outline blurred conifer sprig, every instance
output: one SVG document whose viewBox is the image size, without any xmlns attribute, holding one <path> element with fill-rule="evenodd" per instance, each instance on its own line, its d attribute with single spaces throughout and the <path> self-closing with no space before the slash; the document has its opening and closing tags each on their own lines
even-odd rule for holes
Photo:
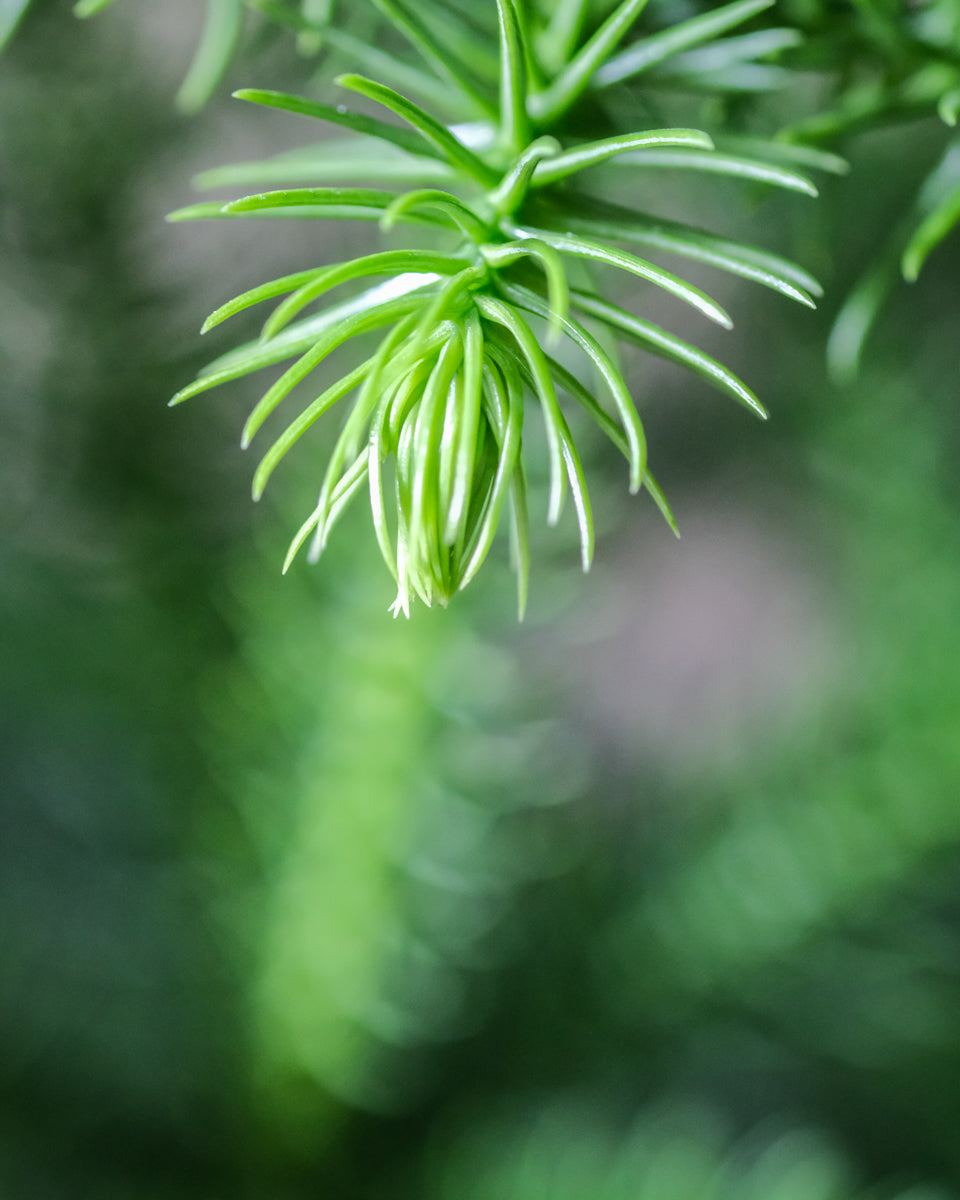
<svg viewBox="0 0 960 1200">
<path fill-rule="evenodd" d="M 625 1130 L 583 1101 L 553 1101 L 534 1115 L 519 1110 L 506 1119 L 475 1123 L 437 1157 L 424 1194 L 439 1200 L 577 1200 L 587 1196 L 599 1200 L 783 1200 L 948 1200 L 947 1194 L 924 1187 L 880 1191 L 858 1186 L 842 1153 L 816 1130 L 760 1128 L 740 1143 L 730 1141 L 715 1113 L 677 1103 L 644 1114 Z"/>
<path fill-rule="evenodd" d="M 899 0 L 863 0 L 848 9 L 820 2 L 804 7 L 800 24 L 805 38 L 788 56 L 793 66 L 822 75 L 829 87 L 820 110 L 787 126 L 780 134 L 785 140 L 808 145 L 846 145 L 859 134 L 920 119 L 938 119 L 943 126 L 941 155 L 898 222 L 878 238 L 880 245 L 839 311 L 828 343 L 828 362 L 835 380 L 850 381 L 857 373 L 865 343 L 899 279 L 915 282 L 929 256 L 960 222 L 960 143 L 955 132 L 960 109 L 960 1 L 934 0 L 917 6 Z"/>
</svg>

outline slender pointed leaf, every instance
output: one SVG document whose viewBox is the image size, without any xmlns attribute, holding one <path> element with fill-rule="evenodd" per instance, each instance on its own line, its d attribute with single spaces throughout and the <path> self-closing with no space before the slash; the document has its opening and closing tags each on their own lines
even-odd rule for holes
<svg viewBox="0 0 960 1200">
<path fill-rule="evenodd" d="M 192 185 L 203 190 L 225 187 L 241 187 L 274 185 L 329 184 L 337 185 L 389 181 L 411 184 L 443 183 L 455 177 L 448 163 L 439 159 L 411 155 L 382 144 L 373 147 L 364 138 L 353 141 L 330 141 L 279 154 L 265 159 L 229 164 L 204 171 L 194 177 Z"/>
<path fill-rule="evenodd" d="M 755 158 L 768 158 L 841 176 L 849 175 L 850 163 L 839 155 L 814 147 L 787 141 L 735 135 L 723 135 L 717 139 L 717 149 L 723 152 L 730 152 Z"/>
<path fill-rule="evenodd" d="M 661 88 L 671 87 L 680 90 L 702 93 L 716 92 L 749 93 L 769 93 L 783 90 L 796 82 L 796 73 L 789 69 L 778 65 L 744 62 L 713 70 L 680 69 L 687 64 L 676 63 L 676 70 L 672 62 L 658 68 L 650 77 Z"/>
<path fill-rule="evenodd" d="M 344 127 L 356 133 L 386 141 L 412 155 L 445 158 L 439 148 L 410 129 L 390 124 L 365 114 L 352 113 L 341 107 L 335 107 L 284 92 L 259 89 L 242 89 L 233 93 L 235 98 L 257 104 L 315 118 Z"/>
<path fill-rule="evenodd" d="M 521 458 L 511 480 L 511 559 L 517 578 L 518 620 L 523 621 L 528 601 L 530 565 L 529 522 L 525 471 Z"/>
<path fill-rule="evenodd" d="M 804 40 L 803 34 L 797 29 L 786 27 L 777 27 L 721 39 L 672 55 L 658 64 L 656 73 L 675 71 L 686 74 L 708 73 L 745 63 L 801 45 Z"/>
<path fill-rule="evenodd" d="M 510 494 L 510 557 L 511 565 L 517 576 L 518 619 L 523 620 L 528 596 L 530 563 L 529 520 L 525 469 L 522 454 L 522 419 L 524 399 L 524 382 L 522 376 L 509 355 L 501 354 L 496 344 L 488 343 L 488 365 L 499 372 L 512 407 L 518 408 L 520 414 L 521 432 L 521 446 L 511 479 Z"/>
<path fill-rule="evenodd" d="M 712 266 L 758 283 L 812 308 L 816 306 L 811 294 L 820 296 L 823 289 L 816 279 L 797 265 L 759 248 L 733 242 L 701 229 L 665 219 L 640 217 L 631 210 L 617 206 L 593 203 L 593 213 L 585 206 L 585 214 L 581 215 L 574 209 L 555 218 L 551 223 L 566 229 L 600 238 L 625 242 L 671 253 Z"/>
<path fill-rule="evenodd" d="M 609 324 L 630 340 L 653 353 L 669 359 L 687 368 L 748 408 L 763 419 L 767 417 L 766 410 L 750 389 L 725 367 L 708 355 L 657 326 L 645 321 L 595 296 L 575 291 L 571 295 L 575 305 L 586 314 Z"/>
<path fill-rule="evenodd" d="M 398 578 L 397 560 L 393 547 L 386 515 L 383 489 L 382 460 L 384 455 L 383 434 L 386 413 L 389 407 L 389 396 L 384 396 L 371 427 L 368 452 L 369 456 L 368 477 L 371 511 L 375 533 L 382 557 L 396 582 Z"/>
<path fill-rule="evenodd" d="M 305 370 L 306 362 L 317 355 L 315 365 L 322 360 L 321 348 L 327 347 L 327 353 L 343 341 L 357 333 L 373 328 L 409 311 L 420 302 L 410 295 L 387 300 L 374 307 L 342 306 L 338 319 L 326 321 L 316 333 L 289 340 L 278 346 L 272 343 L 259 353 L 250 353 L 247 348 L 235 351 L 212 364 L 198 379 L 178 392 L 169 403 L 173 406 L 212 388 L 295 355 L 301 355 L 299 361 L 283 375 L 260 402 L 245 427 L 244 444 L 246 444 L 268 412 L 310 370 Z M 292 379 L 288 388 L 285 384 Z"/>
<path fill-rule="evenodd" d="M 519 155 L 529 140 L 526 103 L 527 95 L 527 85 L 525 51 L 516 0 L 496 0 L 498 13 L 500 41 L 500 128 L 504 144 L 512 154 Z"/>
<path fill-rule="evenodd" d="M 382 327 L 407 314 L 419 304 L 416 299 L 402 297 L 358 315 L 350 317 L 326 330 L 309 349 L 268 390 L 253 409 L 243 429 L 241 444 L 245 448 L 269 415 L 286 396 L 301 382 L 335 349 L 351 338 Z"/>
<path fill-rule="evenodd" d="M 253 205 L 247 210 L 232 210 L 221 202 L 202 202 L 179 209 L 167 215 L 166 220 L 173 223 L 206 219 L 324 220 L 379 221 L 383 210 L 376 208 L 368 208 L 354 204 L 345 205 L 329 204 L 291 204 L 276 207 Z M 434 217 L 406 213 L 402 219 L 404 223 L 434 228 L 451 228 Z"/>
<path fill-rule="evenodd" d="M 896 236 L 873 261 L 870 267 L 848 295 L 835 319 L 827 344 L 827 365 L 832 379 L 839 384 L 848 384 L 857 376 L 863 348 L 882 307 L 897 284 L 900 270 L 902 239 Z"/>
<path fill-rule="evenodd" d="M 345 463 L 357 454 L 362 435 L 382 396 L 381 383 L 385 383 L 385 390 L 389 390 L 389 383 L 383 380 L 384 368 L 398 345 L 409 331 L 414 315 L 408 312 L 382 339 L 366 374 L 362 388 L 329 458 L 320 491 L 316 511 L 318 517 L 313 541 L 308 556 L 311 561 L 316 561 L 325 546 L 327 530 L 327 519 Z M 392 363 L 397 373 L 393 378 L 399 378 L 400 368 Z"/>
<path fill-rule="evenodd" d="M 262 210 L 294 207 L 301 208 L 324 208 L 329 206 L 348 209 L 353 207 L 377 211 L 378 215 L 389 207 L 396 195 L 390 191 L 362 188 L 288 188 L 247 196 L 223 204 L 222 211 L 228 215 L 254 212 Z"/>
<path fill-rule="evenodd" d="M 262 301 L 301 288 L 306 284 L 325 274 L 330 269 L 321 267 L 292 274 L 260 285 L 236 296 L 219 307 L 206 318 L 200 333 L 204 334 L 230 317 Z"/>
<path fill-rule="evenodd" d="M 488 222 L 452 193 L 437 189 L 418 189 L 396 196 L 381 217 L 381 228 L 386 231 L 405 214 L 416 209 L 427 209 L 444 215 L 469 238 L 475 240 L 482 239 L 491 233 Z"/>
<path fill-rule="evenodd" d="M 572 234 L 558 234 L 540 230 L 530 230 L 537 237 L 543 239 L 561 253 L 599 262 L 625 270 L 654 284 L 702 312 L 705 316 L 726 328 L 732 328 L 733 323 L 728 313 L 710 297 L 699 289 L 677 277 L 631 254 L 617 250 L 604 243 L 594 241 Z"/>
<path fill-rule="evenodd" d="M 726 5 L 642 39 L 622 53 L 610 59 L 597 69 L 592 81 L 593 86 L 603 88 L 632 77 L 644 70 L 681 52 L 707 41 L 757 15 L 772 6 L 775 0 L 739 0 L 735 3 Z"/>
<path fill-rule="evenodd" d="M 462 438 L 462 418 L 464 411 L 464 383 L 462 365 L 455 374 L 448 388 L 445 400 L 439 448 L 437 499 L 437 528 L 442 548 L 440 557 L 445 586 L 452 589 L 457 567 L 457 555 L 456 536 L 448 537 L 450 526 L 450 508 L 453 495 L 457 460 L 457 450 Z M 474 473 L 475 461 L 471 460 L 468 465 L 468 497 L 472 492 L 476 479 Z"/>
<path fill-rule="evenodd" d="M 466 549 L 459 587 L 464 588 L 474 576 L 489 552 L 503 508 L 511 489 L 519 458 L 521 443 L 523 415 L 523 387 L 517 387 L 510 391 L 496 367 L 487 364 L 483 392 L 484 407 L 499 446 L 499 453 L 495 477 L 485 502 L 482 515 Z"/>
<path fill-rule="evenodd" d="M 468 261 L 426 251 L 403 250 L 381 252 L 328 267 L 319 272 L 311 272 L 294 293 L 276 309 L 265 324 L 261 336 L 265 340 L 272 338 L 294 318 L 304 307 L 335 287 L 354 280 L 384 274 L 398 274 L 402 272 L 420 272 L 437 276 L 453 274 L 471 265 Z"/>
<path fill-rule="evenodd" d="M 546 159 L 553 157 L 561 151 L 560 143 L 552 137 L 543 137 L 534 141 L 523 151 L 495 189 L 489 193 L 487 198 L 498 217 L 510 214 L 517 210 L 525 198 L 535 171 L 539 163 Z"/>
<path fill-rule="evenodd" d="M 338 483 L 334 490 L 324 524 L 324 548 L 332 530 L 337 523 L 349 504 L 365 483 L 369 467 L 369 451 L 364 449 Z"/>
<path fill-rule="evenodd" d="M 311 347 L 325 331 L 352 316 L 361 316 L 370 310 L 392 300 L 421 293 L 419 304 L 426 286 L 421 275 L 404 275 L 367 289 L 349 299 L 302 320 L 287 328 L 265 345 L 258 340 L 241 345 L 207 364 L 199 373 L 199 380 L 231 371 L 229 378 L 233 379 L 302 354 Z M 176 396 L 171 403 L 180 402 Z"/>
<path fill-rule="evenodd" d="M 409 527 L 410 544 L 419 560 L 426 553 L 435 582 L 442 590 L 442 575 L 439 562 L 440 528 L 441 515 L 435 510 L 439 484 L 439 460 L 442 426 L 448 389 L 463 358 L 463 342 L 459 336 L 449 339 L 442 349 L 436 367 L 427 384 L 417 417 L 411 450 L 415 466 L 412 482 Z"/>
<path fill-rule="evenodd" d="M 646 6 L 647 0 L 623 0 L 620 4 L 545 91 L 531 96 L 529 103 L 531 114 L 544 123 L 553 122 L 567 110 L 592 83 L 600 66 L 614 50 Z"/>
<path fill-rule="evenodd" d="M 342 513 L 346 505 L 363 483 L 368 467 L 367 456 L 363 455 L 354 462 L 349 470 L 338 482 L 332 493 L 330 505 L 327 512 L 327 533 Z M 287 573 L 301 547 L 320 522 L 321 516 L 320 509 L 316 507 L 297 532 L 288 550 L 282 569 L 283 574 Z"/>
<path fill-rule="evenodd" d="M 483 316 L 506 329 L 512 338 L 521 360 L 526 363 L 543 412 L 550 468 L 550 488 L 547 520 L 550 525 L 556 524 L 561 514 L 566 490 L 566 479 L 561 444 L 562 439 L 560 421 L 561 415 L 547 362 L 531 329 L 519 312 L 511 304 L 479 293 L 477 303 Z"/>
<path fill-rule="evenodd" d="M 588 571 L 592 561 L 594 548 L 594 528 L 591 507 L 581 462 L 566 420 L 558 405 L 556 420 L 556 429 L 566 473 L 575 507 L 580 538 L 582 567 L 584 572 Z M 531 374 L 530 361 L 526 359 L 519 364 L 520 373 L 536 391 L 537 386 Z M 520 295 L 526 289 L 510 289 Z M 540 299 L 528 293 L 536 302 Z"/>
<path fill-rule="evenodd" d="M 693 150 L 652 148 L 619 157 L 616 161 L 621 166 L 667 169 L 690 169 L 720 174 L 781 187 L 814 197 L 819 194 L 816 185 L 806 176 L 789 168 L 742 156 L 725 154 L 719 152 L 701 153 Z"/>
<path fill-rule="evenodd" d="M 204 201 L 181 207 L 167 214 L 165 220 L 170 223 L 177 223 L 195 220 L 199 220 L 232 216 L 241 214 L 225 213 L 222 201 Z"/>
<path fill-rule="evenodd" d="M 252 490 L 254 500 L 260 500 L 270 476 L 283 457 L 320 416 L 351 391 L 363 380 L 373 361 L 372 357 L 329 387 L 306 408 L 287 428 L 273 444 L 260 461 L 254 475 Z"/>
<path fill-rule="evenodd" d="M 556 360 L 548 356 L 549 365 L 555 380 L 572 398 L 578 402 L 629 462 L 631 458 L 631 448 L 624 431 L 598 402 L 591 392 L 575 375 Z"/>
<path fill-rule="evenodd" d="M 680 537 L 679 529 L 673 513 L 660 486 L 648 469 L 644 477 L 644 487 L 652 497 L 667 524 L 676 537 Z"/>
<path fill-rule="evenodd" d="M 464 340 L 462 413 L 454 455 L 454 467 L 453 480 L 443 536 L 444 543 L 451 546 L 462 538 L 466 522 L 481 405 L 483 350 L 483 332 L 475 311 L 466 318 Z"/>
<path fill-rule="evenodd" d="M 514 262 L 522 256 L 535 257 L 543 268 L 548 287 L 549 313 L 548 320 L 552 334 L 556 335 L 562 326 L 562 319 L 567 315 L 569 307 L 569 289 L 565 272 L 556 247 L 548 239 L 532 236 L 518 241 L 495 246 L 482 247 L 481 252 L 486 262 L 495 269 Z"/>
<path fill-rule="evenodd" d="M 628 152 L 637 152 L 636 161 L 647 155 L 655 147 L 688 147 L 711 151 L 713 147 L 712 139 L 704 132 L 693 129 L 679 129 L 673 128 L 644 131 L 616 136 L 584 144 L 562 154 L 557 155 L 539 163 L 533 175 L 532 186 L 539 187 L 566 177 L 574 173 Z M 631 156 L 631 162 L 636 160 Z"/>
<path fill-rule="evenodd" d="M 433 334 L 422 346 L 418 347 L 416 359 L 399 381 L 392 394 L 384 416 L 383 442 L 385 453 L 397 453 L 402 428 L 411 406 L 415 402 L 432 370 L 439 347 L 457 331 L 453 322 L 444 322 L 435 328 Z"/>
<path fill-rule="evenodd" d="M 660 62 L 652 68 L 651 77 L 660 82 L 674 82 L 698 91 L 711 90 L 754 91 L 759 92 L 777 90 L 795 82 L 797 73 L 783 66 L 760 63 L 755 60 L 803 43 L 803 36 L 797 29 L 773 28 L 724 39 L 684 52 Z"/>
<path fill-rule="evenodd" d="M 595 532 L 591 506 L 581 461 L 565 419 L 561 413 L 561 443 L 579 528 L 581 552 L 581 565 L 584 573 L 588 572 L 592 563 L 595 545 Z"/>
<path fill-rule="evenodd" d="M 634 493 L 640 489 L 645 469 L 647 452 L 645 434 L 635 404 L 616 365 L 612 362 L 596 338 L 577 321 L 568 317 L 562 321 L 564 330 L 593 363 L 610 392 L 622 424 L 629 448 L 630 478 L 630 490 Z M 527 289 L 510 285 L 504 289 L 513 302 L 536 315 L 545 316 L 546 312 L 542 299 Z"/>
<path fill-rule="evenodd" d="M 315 528 L 320 518 L 319 513 L 315 508 L 295 534 L 288 549 L 282 568 L 282 574 L 286 575 L 300 550 Z"/>
<path fill-rule="evenodd" d="M 336 81 L 340 86 L 360 94 L 392 111 L 419 133 L 426 144 L 439 153 L 453 166 L 469 175 L 486 187 L 492 186 L 497 180 L 497 173 L 460 141 L 445 127 L 412 101 L 390 88 L 359 75 L 347 74 L 338 77 Z"/>
</svg>

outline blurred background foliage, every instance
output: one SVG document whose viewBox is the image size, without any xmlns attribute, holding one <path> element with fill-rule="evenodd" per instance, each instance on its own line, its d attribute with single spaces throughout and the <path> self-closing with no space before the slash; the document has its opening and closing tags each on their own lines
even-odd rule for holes
<svg viewBox="0 0 960 1200">
<path fill-rule="evenodd" d="M 738 330 L 729 356 L 775 413 L 758 428 L 662 363 L 629 358 L 659 471 L 685 537 L 676 544 L 651 512 L 621 496 L 621 468 L 596 444 L 591 470 L 602 542 L 589 580 L 576 573 L 573 520 L 540 537 L 528 621 L 516 627 L 505 553 L 452 609 L 394 622 L 372 534 L 355 518 L 319 566 L 278 577 L 289 523 L 311 489 L 310 471 L 294 472 L 260 510 L 249 505 L 249 464 L 232 449 L 246 405 L 242 386 L 170 413 L 164 402 L 202 362 L 194 330 L 209 309 L 283 259 L 294 269 L 306 234 L 163 227 L 198 167 L 272 151 L 280 125 L 216 97 L 199 123 L 177 116 L 169 100 L 197 39 L 194 5 L 123 6 L 80 26 L 58 4 L 37 2 L 21 20 L 0 68 L 0 362 L 3 444 L 0 574 L 0 1195 L 20 1198 L 402 1196 L 466 1200 L 854 1200 L 942 1200 L 960 1193 L 960 530 L 956 237 L 945 242 L 915 286 L 894 288 L 856 384 L 829 382 L 823 348 L 839 306 L 944 150 L 943 125 L 913 111 L 844 145 L 854 169 L 815 204 L 775 202 L 736 186 L 669 191 L 665 203 L 724 217 L 729 233 L 793 254 L 823 277 L 829 299 L 811 316 L 725 283 Z M 314 67 L 265 33 L 243 49 L 226 82 L 293 85 Z M 831 6 L 793 3 L 814 52 Z"/>
</svg>

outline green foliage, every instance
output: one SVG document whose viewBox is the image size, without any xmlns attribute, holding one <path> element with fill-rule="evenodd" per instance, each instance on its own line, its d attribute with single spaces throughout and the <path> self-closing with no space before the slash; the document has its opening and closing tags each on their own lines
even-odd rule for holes
<svg viewBox="0 0 960 1200">
<path fill-rule="evenodd" d="M 702 290 L 611 244 L 616 241 L 646 243 L 757 280 L 809 305 L 818 286 L 805 272 L 771 255 L 603 202 L 588 189 L 593 168 L 609 162 L 623 168 L 707 171 L 816 196 L 814 184 L 793 166 L 716 150 L 707 132 L 685 128 L 645 129 L 585 140 L 566 131 L 569 116 L 589 88 L 604 90 L 711 40 L 768 8 L 768 0 L 746 0 L 637 41 L 619 57 L 616 52 L 645 5 L 625 0 L 588 36 L 570 37 L 571 13 L 561 9 L 548 23 L 529 16 L 512 0 L 498 2 L 499 80 L 475 80 L 455 45 L 440 46 L 437 32 L 394 0 L 379 6 L 433 66 L 441 62 L 464 107 L 495 116 L 472 127 L 469 143 L 396 89 L 355 74 L 340 76 L 337 84 L 388 111 L 400 124 L 279 92 L 241 91 L 241 99 L 331 122 L 387 143 L 400 155 L 385 172 L 383 153 L 351 139 L 316 157 L 322 175 L 446 183 L 404 191 L 335 186 L 287 188 L 180 210 L 171 219 L 289 215 L 378 221 L 385 234 L 399 223 L 421 226 L 447 253 L 389 252 L 273 281 L 220 306 L 206 328 L 263 299 L 289 294 L 264 326 L 260 343 L 217 362 L 173 399 L 175 404 L 250 371 L 300 356 L 260 400 L 244 430 L 245 446 L 271 412 L 337 349 L 361 334 L 387 329 L 374 355 L 315 399 L 274 442 L 254 477 L 256 497 L 280 459 L 324 411 L 353 391 L 357 396 L 327 465 L 316 506 L 295 537 L 284 569 L 308 538 L 316 559 L 349 501 L 367 489 L 378 543 L 399 591 L 393 611 L 409 614 L 411 599 L 445 603 L 470 582 L 489 551 L 504 507 L 508 505 L 521 616 L 527 595 L 527 505 L 522 439 L 525 392 L 536 400 L 544 421 L 550 473 L 547 523 L 558 522 L 569 489 L 577 513 L 583 569 L 589 569 L 594 549 L 593 517 L 580 457 L 558 398 L 558 390 L 585 408 L 628 459 L 630 491 L 646 486 L 672 527 L 673 519 L 647 463 L 645 432 L 619 366 L 587 323 L 686 367 L 763 417 L 766 412 L 751 391 L 720 363 L 687 342 L 605 300 L 583 265 L 618 268 L 648 281 L 729 329 L 730 317 Z M 317 317 L 295 318 L 330 288 L 374 274 L 393 280 Z M 599 400 L 560 362 L 571 342 L 603 383 L 607 400 Z M 309 158 L 264 163 L 264 179 L 309 172 Z M 536 319 L 547 322 L 548 338 L 542 345 Z M 572 179 L 586 170 L 589 181 L 573 190 Z M 259 175 L 255 165 L 239 172 L 248 181 Z M 572 259 L 581 263 L 574 287 Z"/>
<path fill-rule="evenodd" d="M 5 915 L 0 1000 L 0 1193 L 34 1197 L 579 1197 L 942 1200 L 960 1188 L 958 855 L 956 367 L 948 235 L 954 158 L 883 265 L 896 280 L 904 247 L 922 273 L 913 319 L 870 348 L 861 385 L 841 398 L 822 373 L 819 317 L 771 299 L 819 303 L 820 285 L 782 250 L 837 278 L 877 250 L 949 139 L 956 101 L 922 70 L 948 6 L 650 3 L 567 111 L 548 126 L 536 114 L 583 80 L 569 65 L 610 33 L 615 4 L 528 2 L 521 11 L 437 0 L 354 6 L 311 0 L 251 6 L 234 56 L 255 79 L 296 46 L 288 92 L 248 92 L 334 139 L 204 176 L 242 199 L 197 206 L 241 242 L 256 215 L 298 218 L 302 252 L 210 315 L 211 332 L 273 300 L 262 339 L 224 354 L 193 385 L 208 401 L 163 417 L 162 401 L 197 364 L 181 358 L 184 314 L 223 263 L 178 252 L 190 234 L 174 228 L 160 252 L 136 217 L 181 126 L 108 20 L 78 28 L 39 0 L 17 25 L 0 78 L 0 156 L 4 186 L 0 340 L 7 463 L 3 475 L 0 890 Z M 630 507 L 622 474 L 642 468 L 647 432 L 679 514 L 710 506 L 725 531 L 750 516 L 796 560 L 796 573 L 746 567 L 722 538 L 712 551 L 736 580 L 697 567 L 673 591 L 660 561 L 691 563 L 695 546 L 616 535 Z M 415 552 L 431 599 L 481 562 L 501 522 L 540 577 L 526 630 L 514 629 L 502 575 L 489 564 L 443 620 L 382 621 L 390 587 L 357 494 L 371 489 L 386 556 L 398 557 L 399 526 L 437 529 Z M 812 580 L 821 591 L 829 665 L 808 696 L 800 654 L 784 659 L 790 713 L 741 697 L 783 587 L 795 612 Z M 352 405 L 342 439 L 332 431 L 325 570 L 270 577 L 283 552 L 271 534 L 315 483 L 304 438 L 327 411 Z M 869 80 L 877 63 L 898 63 L 910 104 L 825 139 L 777 140 L 781 122 Z M 279 374 L 244 430 L 270 443 L 253 482 L 259 496 L 282 460 L 292 488 L 252 532 L 242 457 L 220 451 L 233 391 L 258 369 Z M 697 400 L 700 379 L 754 412 L 754 393 L 693 344 L 701 319 L 779 416 L 763 430 Z M 556 501 L 557 478 L 580 517 L 550 531 L 522 521 L 524 491 Z M 604 573 L 579 607 L 573 544 L 607 537 Z M 384 224 L 384 244 L 343 247 L 331 216 Z M 727 736 L 715 752 L 700 705 L 715 686 Z M 347 112 L 327 86 L 336 71 L 358 71 Z M 366 384 L 405 370 L 383 410 Z M 622 687 L 598 670 L 605 654 L 622 660 Z M 768 199 L 772 171 L 792 237 Z M 825 179 L 822 201 L 807 205 L 811 172 Z M 714 144 L 656 145 L 664 131 Z"/>
<path fill-rule="evenodd" d="M 740 1145 L 725 1144 L 722 1125 L 713 1114 L 680 1106 L 646 1114 L 623 1134 L 612 1124 L 606 1127 L 589 1104 L 568 1102 L 550 1107 L 534 1119 L 520 1111 L 510 1120 L 473 1128 L 439 1159 L 434 1186 L 425 1193 L 443 1200 L 574 1200 L 588 1195 L 599 1200 L 737 1200 L 864 1200 L 878 1193 L 856 1186 L 840 1153 L 812 1130 L 760 1131 Z M 883 1192 L 891 1200 L 936 1200 L 936 1193 L 911 1188 L 897 1193 Z"/>
<path fill-rule="evenodd" d="M 516 891 L 543 866 L 536 849 L 534 795 L 502 784 L 502 764 L 495 757 L 464 774 L 456 747 L 463 740 L 495 739 L 504 722 L 503 701 L 518 679 L 508 656 L 472 631 L 476 608 L 468 604 L 447 622 L 401 626 L 376 620 L 383 593 L 376 553 L 359 538 L 353 513 L 348 534 L 331 552 L 336 587 L 303 574 L 278 593 L 259 557 L 238 559 L 231 581 L 230 620 L 241 654 L 210 686 L 210 749 L 256 861 L 254 879 L 242 902 L 247 924 L 258 932 L 252 944 L 239 947 L 246 977 L 245 1023 L 257 1103 L 275 1124 L 274 1137 L 310 1146 L 334 1132 L 348 1107 L 383 1113 L 402 1111 L 424 1089 L 431 1056 L 475 1023 L 481 984 L 492 968 L 491 931 L 508 913 Z M 542 736 L 523 726 L 499 739 L 500 758 L 531 755 Z M 321 675 L 329 681 L 320 697 L 315 684 Z M 474 684 L 467 696 L 459 685 L 466 676 Z"/>
</svg>

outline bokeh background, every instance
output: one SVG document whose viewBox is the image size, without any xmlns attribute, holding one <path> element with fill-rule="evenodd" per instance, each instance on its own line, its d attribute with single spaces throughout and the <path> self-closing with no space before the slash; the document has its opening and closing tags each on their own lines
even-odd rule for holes
<svg viewBox="0 0 960 1200">
<path fill-rule="evenodd" d="M 237 334 L 196 335 L 204 315 L 235 291 L 333 253 L 315 228 L 163 224 L 200 169 L 297 145 L 299 123 L 230 102 L 230 85 L 295 86 L 315 69 L 280 38 L 254 41 L 201 118 L 177 116 L 171 99 L 197 36 L 199 5 L 118 4 L 96 21 L 74 22 L 66 4 L 36 0 L 0 60 L 0 1176 L 3 1200 L 339 1196 L 444 1200 L 942 1200 L 960 1194 L 960 523 L 957 321 L 960 242 L 946 242 L 916 285 L 896 292 L 854 384 L 828 383 L 823 346 L 840 300 L 943 146 L 933 119 L 862 137 L 848 147 L 855 171 L 815 201 L 670 182 L 661 204 L 798 258 L 829 287 L 818 314 L 711 278 L 738 329 L 697 339 L 744 375 L 774 414 L 764 427 L 659 360 L 629 360 L 657 468 L 684 535 L 676 543 L 649 504 L 626 497 L 624 468 L 594 440 L 587 465 L 602 535 L 592 575 L 579 576 L 572 518 L 536 533 L 530 611 L 518 627 L 504 547 L 451 609 L 390 619 L 391 585 L 359 508 L 318 566 L 278 573 L 288 539 L 310 499 L 334 422 L 299 450 L 258 507 L 248 499 L 252 464 L 236 446 L 254 386 L 234 385 L 168 412 L 166 399 Z M 374 235 L 337 228 L 337 256 Z"/>
</svg>

